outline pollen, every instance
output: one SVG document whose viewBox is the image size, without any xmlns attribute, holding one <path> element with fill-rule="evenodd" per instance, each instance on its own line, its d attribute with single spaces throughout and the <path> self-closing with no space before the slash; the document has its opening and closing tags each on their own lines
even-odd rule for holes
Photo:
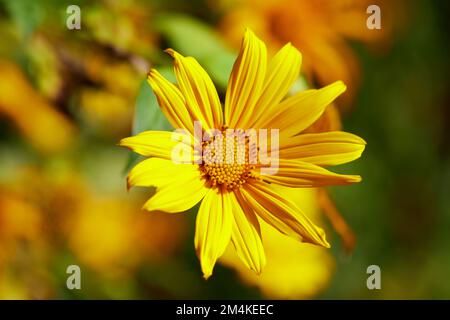
<svg viewBox="0 0 450 320">
<path fill-rule="evenodd" d="M 204 177 L 209 181 L 212 187 L 220 187 L 229 190 L 236 190 L 246 183 L 249 179 L 255 177 L 252 171 L 256 168 L 257 159 L 255 150 L 249 140 L 249 137 L 239 134 L 227 134 L 224 128 L 221 134 L 213 136 L 209 141 L 203 142 L 202 146 L 203 152 L 203 162 L 200 167 Z"/>
</svg>

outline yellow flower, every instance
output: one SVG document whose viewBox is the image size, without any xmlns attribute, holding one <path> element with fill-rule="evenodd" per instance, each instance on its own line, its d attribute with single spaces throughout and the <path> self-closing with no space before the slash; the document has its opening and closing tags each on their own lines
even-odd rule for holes
<svg viewBox="0 0 450 320">
<path fill-rule="evenodd" d="M 326 287 L 333 273 L 335 263 L 330 251 L 322 247 L 300 244 L 293 239 L 283 235 L 265 223 L 261 225 L 264 236 L 264 246 L 267 259 L 267 264 L 262 274 L 258 276 L 243 266 L 232 251 L 230 245 L 218 262 L 224 265 L 234 269 L 245 284 L 257 287 L 265 297 L 273 299 L 306 299 L 311 298 Z M 295 201 L 301 209 L 306 211 L 314 222 L 320 222 L 320 205 L 317 199 L 318 189 L 310 188 L 297 188 L 277 187 L 277 191 L 284 195 L 296 200 Z"/>
<path fill-rule="evenodd" d="M 126 276 L 137 267 L 145 262 L 153 263 L 162 262 L 169 259 L 179 247 L 182 242 L 186 220 L 164 215 L 155 214 L 145 219 L 139 214 L 140 210 L 134 203 L 125 202 L 122 197 L 100 196 L 93 197 L 89 196 L 78 199 L 79 206 L 67 222 L 64 231 L 67 235 L 69 247 L 81 262 L 94 270 L 102 272 L 102 276 L 112 278 Z M 176 233 L 169 237 L 169 231 Z M 97 230 L 101 225 L 101 231 Z"/>
<path fill-rule="evenodd" d="M 335 261 L 330 251 L 321 247 L 298 243 L 294 240 L 281 234 L 264 222 L 261 226 L 264 237 L 264 246 L 267 259 L 267 263 L 262 274 L 258 276 L 243 266 L 232 250 L 230 244 L 219 262 L 224 265 L 235 270 L 245 284 L 257 287 L 266 298 L 277 299 L 310 299 L 326 288 L 334 271 Z M 316 223 L 321 222 L 323 213 L 330 221 L 334 229 L 342 239 L 344 247 L 348 253 L 353 249 L 355 238 L 353 233 L 339 213 L 336 207 L 324 188 L 292 188 L 277 186 L 278 191 L 291 199 Z M 332 103 L 327 108 L 320 118 L 308 128 L 303 133 L 315 133 L 341 130 L 341 121 L 337 110 Z"/>
<path fill-rule="evenodd" d="M 304 72 L 310 81 L 315 81 L 321 85 L 342 79 L 351 88 L 344 96 L 350 99 L 359 85 L 360 71 L 357 57 L 349 44 L 349 40 L 371 44 L 384 45 L 392 34 L 394 9 L 397 14 L 401 2 L 378 0 L 354 0 L 338 1 L 318 0 L 314 1 L 306 0 L 236 0 L 227 4 L 229 8 L 220 24 L 220 28 L 227 39 L 234 45 L 238 45 L 243 27 L 248 26 L 260 34 L 263 39 L 274 45 L 278 45 L 287 41 L 292 41 L 295 46 L 301 50 L 304 55 Z M 367 28 L 366 21 L 369 16 L 366 12 L 368 5 L 376 4 L 380 6 L 382 13 L 382 28 L 374 30 Z M 400 15 L 395 15 L 397 22 Z"/>
<path fill-rule="evenodd" d="M 18 66 L 7 60 L 1 60 L 0 63 L 0 96 L 0 114 L 4 114 L 11 119 L 22 134 L 28 141 L 40 151 L 49 153 L 60 151 L 72 143 L 76 132 L 74 125 L 61 113 L 34 89 L 24 75 Z"/>
<path fill-rule="evenodd" d="M 179 163 L 173 160 L 172 154 L 179 146 L 178 136 L 169 132 L 149 131 L 121 140 L 120 145 L 125 146 L 140 154 L 151 158 L 143 161 L 134 167 L 128 177 L 128 186 L 156 186 L 156 194 L 145 203 L 144 208 L 150 211 L 182 212 L 188 210 L 201 201 L 196 221 L 195 245 L 205 279 L 211 275 L 216 261 L 220 257 L 231 240 L 239 257 L 248 268 L 260 273 L 266 262 L 261 236 L 260 220 L 264 221 L 282 233 L 300 241 L 328 247 L 324 231 L 313 223 L 292 200 L 283 196 L 274 188 L 276 184 L 295 188 L 350 184 L 361 180 L 359 176 L 336 174 L 322 167 L 344 163 L 359 158 L 365 146 L 364 140 L 352 134 L 338 131 L 334 132 L 299 134 L 318 119 L 330 103 L 346 89 L 341 80 L 318 90 L 306 90 L 282 100 L 299 74 L 302 56 L 291 44 L 287 44 L 268 62 L 265 44 L 248 29 L 243 40 L 241 50 L 231 73 L 223 110 L 218 95 L 210 78 L 194 58 L 183 56 L 171 49 L 167 51 L 174 59 L 177 86 L 169 82 L 155 70 L 151 70 L 148 79 L 158 100 L 162 111 L 174 127 L 182 129 L 188 134 L 191 142 L 185 145 L 194 161 L 190 163 Z M 247 138 L 243 150 L 235 138 L 228 136 L 229 129 L 260 129 L 279 130 L 279 159 L 274 157 L 269 158 L 270 165 L 278 161 L 277 173 L 264 174 L 262 169 L 267 169 L 267 163 L 260 157 L 253 164 L 250 153 L 255 150 Z M 199 141 L 195 121 L 200 121 L 209 140 Z M 221 135 L 210 135 L 213 129 L 227 135 L 224 141 L 217 138 Z M 228 145 L 225 158 L 221 152 L 223 145 Z M 198 162 L 199 152 L 204 156 Z M 218 161 L 211 161 L 216 156 Z"/>
<path fill-rule="evenodd" d="M 42 210 L 29 201 L 23 196 L 15 191 L 11 190 L 0 185 L 0 299 L 47 299 L 52 297 L 53 288 L 52 284 L 49 280 L 51 276 L 48 271 L 48 265 L 49 255 L 51 251 L 46 240 L 45 216 Z"/>
</svg>

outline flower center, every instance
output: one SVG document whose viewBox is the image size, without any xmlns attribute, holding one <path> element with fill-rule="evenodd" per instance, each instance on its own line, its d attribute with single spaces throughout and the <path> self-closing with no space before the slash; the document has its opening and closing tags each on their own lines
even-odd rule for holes
<svg viewBox="0 0 450 320">
<path fill-rule="evenodd" d="M 223 129 L 220 134 L 212 136 L 210 140 L 203 142 L 202 146 L 203 156 L 203 161 L 200 167 L 205 178 L 209 180 L 212 186 L 217 186 L 225 188 L 229 190 L 234 190 L 246 183 L 248 179 L 252 177 L 251 169 L 255 169 L 255 162 L 249 151 L 254 150 L 250 147 L 249 138 L 241 134 L 229 134 Z"/>
</svg>

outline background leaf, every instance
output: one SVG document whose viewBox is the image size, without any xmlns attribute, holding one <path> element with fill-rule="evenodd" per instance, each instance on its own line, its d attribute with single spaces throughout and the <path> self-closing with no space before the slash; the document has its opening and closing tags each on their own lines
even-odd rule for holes
<svg viewBox="0 0 450 320">
<path fill-rule="evenodd" d="M 226 88 L 228 80 L 236 55 L 235 53 L 226 47 L 217 34 L 210 26 L 197 20 L 181 14 L 166 14 L 158 16 L 155 20 L 155 26 L 167 40 L 171 46 L 185 56 L 191 56 L 195 57 L 211 76 L 214 82 L 222 89 Z"/>
<path fill-rule="evenodd" d="M 18 30 L 22 38 L 25 39 L 29 38 L 39 24 L 40 24 L 44 17 L 44 6 L 37 1 L 28 1 L 24 0 L 8 1 L 2 0 L 7 10 Z"/>
<path fill-rule="evenodd" d="M 143 80 L 140 87 L 135 106 L 135 112 L 132 131 L 133 135 L 135 135 L 141 132 L 148 130 L 171 130 L 171 125 L 167 120 L 159 107 L 156 97 L 153 93 L 150 86 L 147 82 L 147 80 Z"/>
<path fill-rule="evenodd" d="M 141 132 L 149 130 L 155 130 L 168 131 L 172 130 L 170 123 L 166 119 L 159 106 L 156 98 L 149 85 L 146 79 L 142 81 L 136 101 L 134 119 L 133 118 L 132 134 L 135 135 Z M 124 170 L 127 173 L 136 163 L 143 158 L 137 154 L 132 152 Z M 166 70 L 165 74 L 168 74 Z"/>
</svg>

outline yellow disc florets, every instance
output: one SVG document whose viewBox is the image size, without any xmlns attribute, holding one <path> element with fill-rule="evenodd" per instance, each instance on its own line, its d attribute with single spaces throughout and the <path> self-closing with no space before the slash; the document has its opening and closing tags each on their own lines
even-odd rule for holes
<svg viewBox="0 0 450 320">
<path fill-rule="evenodd" d="M 239 134 L 229 135 L 223 129 L 221 134 L 213 136 L 209 141 L 203 142 L 202 146 L 203 156 L 203 161 L 201 167 L 204 177 L 209 180 L 211 186 L 219 186 L 231 190 L 236 189 L 246 183 L 249 178 L 253 177 L 251 170 L 255 168 L 255 161 L 252 161 L 251 152 L 252 149 L 249 143 L 249 138 Z"/>
</svg>

